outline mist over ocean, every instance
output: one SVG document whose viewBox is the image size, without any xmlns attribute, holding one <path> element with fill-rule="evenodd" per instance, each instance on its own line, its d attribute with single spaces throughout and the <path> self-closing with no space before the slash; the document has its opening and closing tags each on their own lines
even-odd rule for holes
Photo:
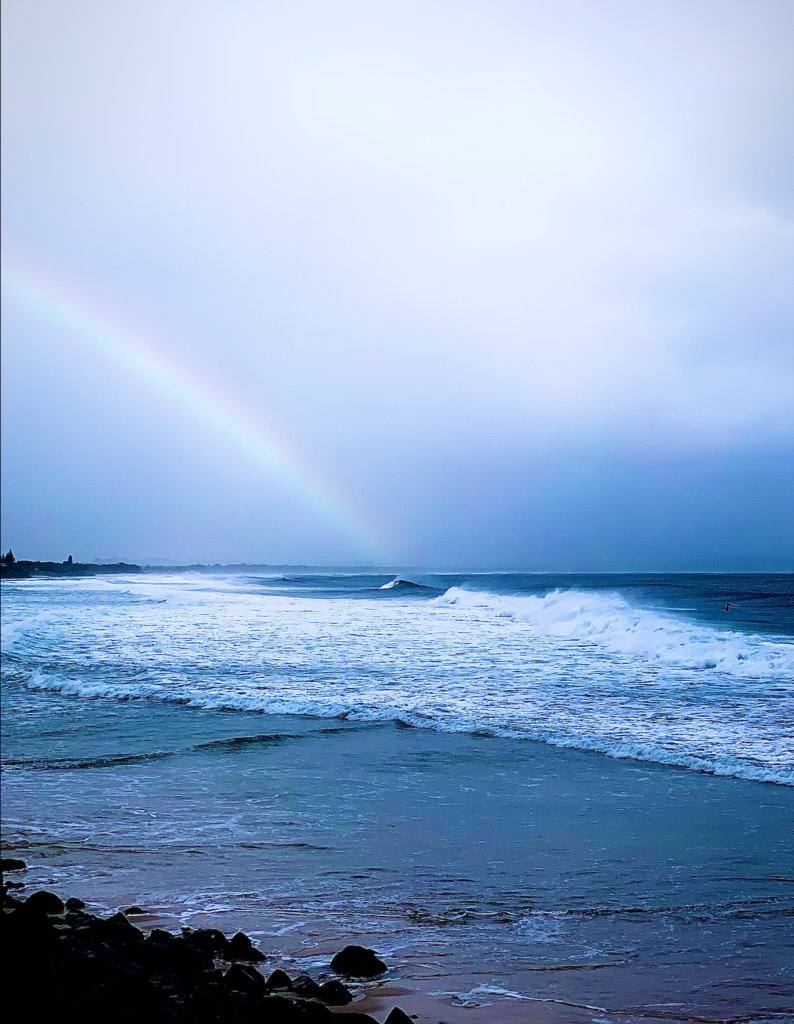
<svg viewBox="0 0 794 1024">
<path fill-rule="evenodd" d="M 571 1002 L 574 1020 L 637 1021 L 694 1012 L 711 1021 L 753 1012 L 770 1021 L 793 1007 L 791 922 L 794 868 L 794 589 L 791 576 L 447 574 L 412 572 L 398 577 L 353 572 L 284 574 L 201 572 L 3 582 L 3 842 L 26 853 L 37 881 L 77 890 L 104 909 L 138 901 L 187 922 L 250 927 L 263 948 L 287 963 L 320 966 L 327 943 L 354 932 L 386 955 L 394 977 L 458 1008 Z"/>
</svg>

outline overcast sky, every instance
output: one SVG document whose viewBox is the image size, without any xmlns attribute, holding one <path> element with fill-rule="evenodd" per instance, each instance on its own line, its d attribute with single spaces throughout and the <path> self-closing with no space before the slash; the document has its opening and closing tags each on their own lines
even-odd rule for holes
<svg viewBox="0 0 794 1024">
<path fill-rule="evenodd" d="M 318 563 L 362 562 L 559 569 L 794 568 L 794 4 L 789 0 L 605 0 L 409 2 L 4 0 L 4 261 L 143 342 L 267 438 L 277 438 L 315 493 L 334 493 L 348 512 L 347 531 L 289 478 L 258 461 L 203 416 L 9 289 L 4 297 L 2 543 L 23 557 Z"/>
</svg>

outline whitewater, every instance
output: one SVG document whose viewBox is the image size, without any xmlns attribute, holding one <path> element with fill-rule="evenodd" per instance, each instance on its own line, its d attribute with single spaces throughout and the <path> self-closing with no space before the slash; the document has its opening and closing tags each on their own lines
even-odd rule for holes
<svg viewBox="0 0 794 1024">
<path fill-rule="evenodd" d="M 794 639 L 786 630 L 789 604 L 778 601 L 774 618 L 763 629 L 707 620 L 722 609 L 721 598 L 688 598 L 688 607 L 676 607 L 674 582 L 659 601 L 660 583 L 588 586 L 587 578 L 570 581 L 494 575 L 396 578 L 360 573 L 295 576 L 193 572 L 60 580 L 17 581 L 3 584 L 3 675 L 35 692 L 55 691 L 78 698 L 167 701 L 202 708 L 375 722 L 392 720 L 442 732 L 484 734 L 535 741 L 762 782 L 794 785 Z M 739 606 L 767 593 L 743 580 Z"/>
</svg>

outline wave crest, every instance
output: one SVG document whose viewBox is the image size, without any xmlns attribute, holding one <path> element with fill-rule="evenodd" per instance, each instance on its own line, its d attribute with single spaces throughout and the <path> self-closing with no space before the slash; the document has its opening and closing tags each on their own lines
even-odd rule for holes
<svg viewBox="0 0 794 1024">
<path fill-rule="evenodd" d="M 697 670 L 716 670 L 744 677 L 794 678 L 794 644 L 781 639 L 769 639 L 732 630 L 722 630 L 678 618 L 672 613 L 633 606 L 621 594 L 557 589 L 543 596 L 525 595 L 502 595 L 453 587 L 433 601 L 439 605 L 453 605 L 469 611 L 484 611 L 526 622 L 538 635 L 596 645 L 611 654 L 640 657 L 652 663 Z"/>
</svg>

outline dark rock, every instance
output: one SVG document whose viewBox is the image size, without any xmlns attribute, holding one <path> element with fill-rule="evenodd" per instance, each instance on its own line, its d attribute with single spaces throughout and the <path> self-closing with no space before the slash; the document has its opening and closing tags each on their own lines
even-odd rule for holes
<svg viewBox="0 0 794 1024">
<path fill-rule="evenodd" d="M 226 937 L 220 930 L 207 928 L 191 930 L 183 929 L 183 938 L 188 945 L 203 952 L 225 958 L 230 944 Z"/>
<path fill-rule="evenodd" d="M 129 921 L 123 912 L 118 912 L 105 921 L 106 931 L 111 930 L 120 937 L 129 938 L 143 938 L 143 932 Z"/>
<path fill-rule="evenodd" d="M 51 919 L 46 913 L 34 906 L 30 907 L 27 901 L 4 913 L 3 922 L 5 939 L 9 948 L 15 948 L 17 952 L 26 950 L 33 955 L 46 954 L 59 940 Z"/>
<path fill-rule="evenodd" d="M 33 893 L 25 901 L 25 906 L 30 910 L 36 910 L 46 914 L 62 914 L 65 908 L 62 900 L 55 894 L 48 891 L 41 890 Z"/>
<path fill-rule="evenodd" d="M 19 882 L 10 882 L 6 884 L 6 889 L 22 889 L 26 888 L 25 883 Z"/>
<path fill-rule="evenodd" d="M 107 923 L 120 926 L 121 927 L 131 929 L 136 928 L 131 923 L 123 912 L 119 911 L 107 919 Z"/>
<path fill-rule="evenodd" d="M 294 1004 L 303 1014 L 301 1020 L 308 1024 L 339 1024 L 339 1019 L 323 1002 L 313 999 L 297 999 Z"/>
<path fill-rule="evenodd" d="M 353 1001 L 353 994 L 338 980 L 332 979 L 319 986 L 319 990 L 318 997 L 325 1003 L 332 1006 L 339 1006 L 346 1005 Z"/>
<path fill-rule="evenodd" d="M 119 954 L 103 943 L 96 943 L 88 949 L 74 951 L 70 961 L 73 976 L 86 984 L 103 984 L 133 979 L 143 979 L 143 972 L 139 966 L 131 960 Z"/>
<path fill-rule="evenodd" d="M 307 1024 L 307 1018 L 305 1008 L 297 1002 L 283 996 L 271 995 L 260 1001 L 257 1008 L 256 1020 L 266 1022 L 270 1024 Z"/>
<path fill-rule="evenodd" d="M 173 994 L 177 994 L 181 991 L 182 987 L 179 981 L 173 975 L 163 973 L 155 972 L 148 975 L 150 984 L 158 988 L 169 992 Z"/>
<path fill-rule="evenodd" d="M 136 944 L 136 949 L 124 951 L 150 973 L 160 972 L 181 977 L 195 975 L 207 970 L 212 970 L 214 966 L 212 955 L 190 946 L 184 938 L 177 937 L 161 929 L 154 929 L 143 943 Z"/>
<path fill-rule="evenodd" d="M 80 901 L 73 902 L 65 915 L 59 917 L 47 911 L 55 906 L 45 893 L 30 903 L 7 903 L 1 917 L 6 969 L 24 1003 L 26 1019 L 36 1021 L 79 1020 L 84 1024 L 100 1024 L 144 1021 L 151 1024 L 339 1024 L 326 1004 L 312 999 L 291 999 L 268 995 L 262 975 L 251 966 L 235 963 L 225 975 L 213 968 L 213 951 L 227 941 L 221 933 L 211 929 L 190 930 L 183 938 L 157 928 L 147 939 L 121 912 L 106 920 L 84 911 Z M 237 946 L 249 945 L 242 937 Z"/>
<path fill-rule="evenodd" d="M 81 910 L 70 910 L 66 912 L 65 919 L 75 930 L 76 934 L 83 940 L 104 941 L 106 937 L 106 922 L 96 916 Z"/>
<path fill-rule="evenodd" d="M 118 912 L 110 918 L 105 920 L 94 918 L 90 915 L 85 915 L 88 919 L 80 923 L 75 921 L 75 928 L 84 927 L 99 939 L 115 947 L 126 946 L 131 943 L 143 943 L 144 937 L 143 932 L 131 923 L 122 912 Z"/>
<path fill-rule="evenodd" d="M 349 945 L 335 955 L 331 962 L 331 969 L 340 974 L 353 977 L 374 977 L 383 973 L 387 970 L 386 964 L 378 957 L 374 950 L 356 945 Z"/>
<path fill-rule="evenodd" d="M 267 980 L 251 965 L 240 961 L 265 957 L 242 932 L 230 941 L 216 929 L 184 929 L 182 937 L 157 928 L 147 938 L 121 911 L 106 920 L 85 911 L 85 903 L 72 897 L 65 912 L 59 896 L 41 890 L 23 903 L 4 896 L 4 910 L 0 916 L 7 973 L 24 999 L 26 1019 L 37 1021 L 79 1020 L 84 1024 L 100 1024 L 144 1021 L 148 1024 L 357 1024 L 376 1024 L 370 1015 L 331 1009 L 352 1002 L 352 993 L 337 979 L 321 984 L 304 974 L 293 982 L 284 971 L 274 971 Z M 386 969 L 373 951 L 349 946 L 341 954 L 343 969 L 367 978 Z M 213 967 L 216 958 L 229 955 L 236 960 L 225 974 Z M 405 1018 L 395 1017 L 391 1024 L 405 1024 Z M 275 995 L 277 988 L 291 994 Z"/>
<path fill-rule="evenodd" d="M 127 908 L 122 912 L 127 915 L 133 914 L 140 915 L 147 913 L 144 909 L 137 905 L 133 905 Z"/>
<path fill-rule="evenodd" d="M 320 986 L 316 981 L 306 974 L 301 974 L 293 981 L 293 990 L 300 995 L 310 999 L 315 999 L 319 998 Z"/>
<path fill-rule="evenodd" d="M 224 976 L 224 971 L 212 968 L 214 969 L 202 971 L 198 981 L 203 986 L 210 985 L 214 985 L 222 983 Z"/>
<path fill-rule="evenodd" d="M 385 1024 L 413 1024 L 413 1019 L 399 1007 L 394 1007 L 390 1012 L 386 1019 Z"/>
<path fill-rule="evenodd" d="M 237 932 L 229 942 L 224 955 L 227 960 L 233 960 L 255 962 L 260 962 L 266 959 L 265 955 L 253 946 L 250 938 L 242 932 Z"/>
<path fill-rule="evenodd" d="M 26 870 L 27 866 L 23 860 L 14 858 L 2 858 L 0 861 L 0 872 Z"/>
<path fill-rule="evenodd" d="M 291 991 L 293 987 L 292 979 L 281 969 L 275 969 L 268 978 L 266 982 L 266 988 L 271 991 L 278 990 L 286 990 Z"/>
<path fill-rule="evenodd" d="M 265 980 L 261 973 L 255 969 L 244 964 L 234 963 L 224 975 L 224 984 L 230 988 L 236 989 L 245 992 L 265 992 Z"/>
</svg>

